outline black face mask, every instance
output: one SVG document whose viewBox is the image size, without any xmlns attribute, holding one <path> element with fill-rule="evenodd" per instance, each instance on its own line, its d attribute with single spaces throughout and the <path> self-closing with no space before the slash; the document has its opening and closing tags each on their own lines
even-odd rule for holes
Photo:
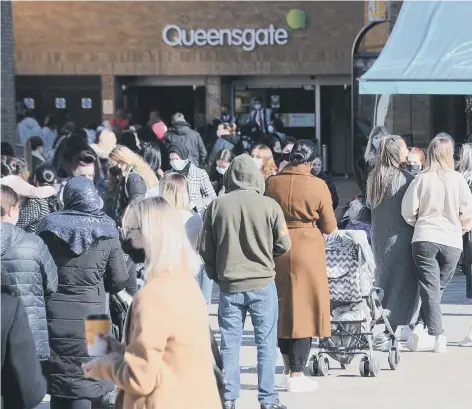
<svg viewBox="0 0 472 409">
<path fill-rule="evenodd" d="M 137 249 L 133 247 L 132 243 L 132 239 L 126 238 L 128 239 L 123 240 L 122 243 L 122 249 L 130 258 L 134 263 L 144 263 L 145 261 L 145 253 L 144 249 Z"/>
<path fill-rule="evenodd" d="M 406 168 L 412 175 L 416 175 L 420 173 L 421 171 L 421 165 L 414 164 L 416 165 L 411 164 L 407 164 L 406 167 Z"/>
<path fill-rule="evenodd" d="M 121 170 L 118 165 L 115 165 L 109 168 L 109 173 L 113 176 L 119 176 L 121 172 Z"/>
</svg>

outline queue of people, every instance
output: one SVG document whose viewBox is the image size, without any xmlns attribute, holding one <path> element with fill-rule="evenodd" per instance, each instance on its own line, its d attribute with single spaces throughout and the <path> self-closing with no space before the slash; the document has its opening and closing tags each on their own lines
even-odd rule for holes
<svg viewBox="0 0 472 409">
<path fill-rule="evenodd" d="M 338 224 L 334 211 L 340 202 L 333 181 L 323 170 L 315 143 L 290 137 L 260 100 L 252 113 L 253 121 L 239 134 L 228 110 L 223 110 L 216 131 L 216 143 L 207 151 L 200 135 L 176 112 L 168 128 L 154 111 L 146 127 L 136 130 L 122 114 L 92 134 L 69 124 L 68 131 L 59 131 L 53 144 L 42 139 L 42 134 L 26 135 L 27 159 L 2 156 L 1 202 L 2 264 L 2 346 L 21 341 L 36 369 L 1 392 L 5 402 L 21 399 L 20 408 L 34 408 L 46 391 L 51 397 L 51 408 L 80 409 L 153 407 L 174 409 L 185 407 L 235 409 L 241 388 L 239 358 L 246 315 L 251 317 L 257 351 L 258 397 L 261 409 L 286 409 L 279 398 L 274 377 L 278 347 L 284 362 L 283 388 L 292 393 L 315 391 L 320 386 L 303 375 L 313 339 L 331 337 L 331 310 L 324 237 L 342 228 L 365 231 L 376 261 L 375 284 L 385 292 L 382 302 L 394 329 L 404 325 L 413 329 L 406 345 L 412 351 L 420 350 L 427 335 L 434 338 L 433 351 L 444 354 L 447 342 L 440 309 L 441 294 L 452 278 L 462 252 L 469 297 L 472 292 L 470 261 L 472 257 L 472 145 L 464 144 L 456 167 L 452 138 L 440 135 L 433 139 L 425 153 L 417 148 L 408 149 L 403 139 L 382 128 L 372 131 L 366 153 L 365 196 L 356 197 L 345 210 L 346 222 Z M 83 320 L 86 316 L 108 314 L 116 331 L 100 335 L 108 347 L 105 356 L 88 357 Z M 213 282 L 220 288 L 218 318 L 221 335 L 221 348 L 215 350 L 206 305 L 212 302 Z M 19 360 L 8 351 L 2 358 L 2 372 L 15 371 Z M 113 303 L 124 299 L 125 317 L 116 320 Z M 380 348 L 390 339 L 387 331 L 375 339 Z M 25 391 L 22 382 L 33 376 L 34 391 Z M 49 161 L 41 148 L 47 145 L 53 154 Z M 472 346 L 472 334 L 468 334 L 461 345 Z M 217 370 L 220 352 L 224 376 Z M 20 128 L 31 130 L 31 120 Z"/>
</svg>

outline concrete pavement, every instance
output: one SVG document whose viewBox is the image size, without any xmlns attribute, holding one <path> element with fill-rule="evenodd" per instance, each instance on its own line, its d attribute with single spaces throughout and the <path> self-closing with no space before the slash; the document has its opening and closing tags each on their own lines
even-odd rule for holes
<svg viewBox="0 0 472 409">
<path fill-rule="evenodd" d="M 445 291 L 442 305 L 445 331 L 448 338 L 448 350 L 446 354 L 435 354 L 431 352 L 402 352 L 401 361 L 396 371 L 390 371 L 387 359 L 387 353 L 377 352 L 382 370 L 378 378 L 362 378 L 359 374 L 358 365 L 360 358 L 356 358 L 346 370 L 341 370 L 338 362 L 330 361 L 332 369 L 329 377 L 315 378 L 320 384 L 319 390 L 312 393 L 293 394 L 284 392 L 280 392 L 280 400 L 291 409 L 319 408 L 328 409 L 362 408 L 371 409 L 470 409 L 472 405 L 472 348 L 460 348 L 457 343 L 463 339 L 472 324 L 472 300 L 465 299 L 465 277 L 459 272 Z M 256 351 L 250 319 L 247 319 L 241 351 L 241 382 L 242 386 L 241 397 L 237 403 L 237 409 L 258 409 L 257 395 Z M 212 326 L 218 332 L 217 317 L 217 305 L 209 306 Z M 281 383 L 283 364 L 279 353 L 276 382 Z M 217 301 L 217 290 L 215 292 L 215 301 Z"/>
</svg>

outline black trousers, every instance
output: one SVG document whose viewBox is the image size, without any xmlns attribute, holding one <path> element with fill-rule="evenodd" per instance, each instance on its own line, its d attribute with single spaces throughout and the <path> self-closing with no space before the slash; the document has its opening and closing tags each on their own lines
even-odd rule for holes
<svg viewBox="0 0 472 409">
<path fill-rule="evenodd" d="M 286 339 L 278 338 L 278 345 L 282 355 L 285 355 L 289 357 L 289 367 L 291 372 L 303 372 L 308 359 L 310 353 L 312 340 L 311 338 L 295 339 Z"/>
</svg>

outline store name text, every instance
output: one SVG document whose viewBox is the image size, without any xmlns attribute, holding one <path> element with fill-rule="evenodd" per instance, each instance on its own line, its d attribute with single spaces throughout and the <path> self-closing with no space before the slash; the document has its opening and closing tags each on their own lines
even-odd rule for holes
<svg viewBox="0 0 472 409">
<path fill-rule="evenodd" d="M 171 47 L 184 46 L 188 47 L 195 46 L 222 46 L 226 45 L 236 47 L 241 47 L 246 51 L 252 51 L 258 46 L 265 46 L 286 45 L 288 41 L 288 33 L 286 29 L 276 28 L 271 24 L 268 28 L 250 29 L 189 29 L 181 28 L 173 23 L 165 27 L 162 33 L 164 42 Z"/>
</svg>

